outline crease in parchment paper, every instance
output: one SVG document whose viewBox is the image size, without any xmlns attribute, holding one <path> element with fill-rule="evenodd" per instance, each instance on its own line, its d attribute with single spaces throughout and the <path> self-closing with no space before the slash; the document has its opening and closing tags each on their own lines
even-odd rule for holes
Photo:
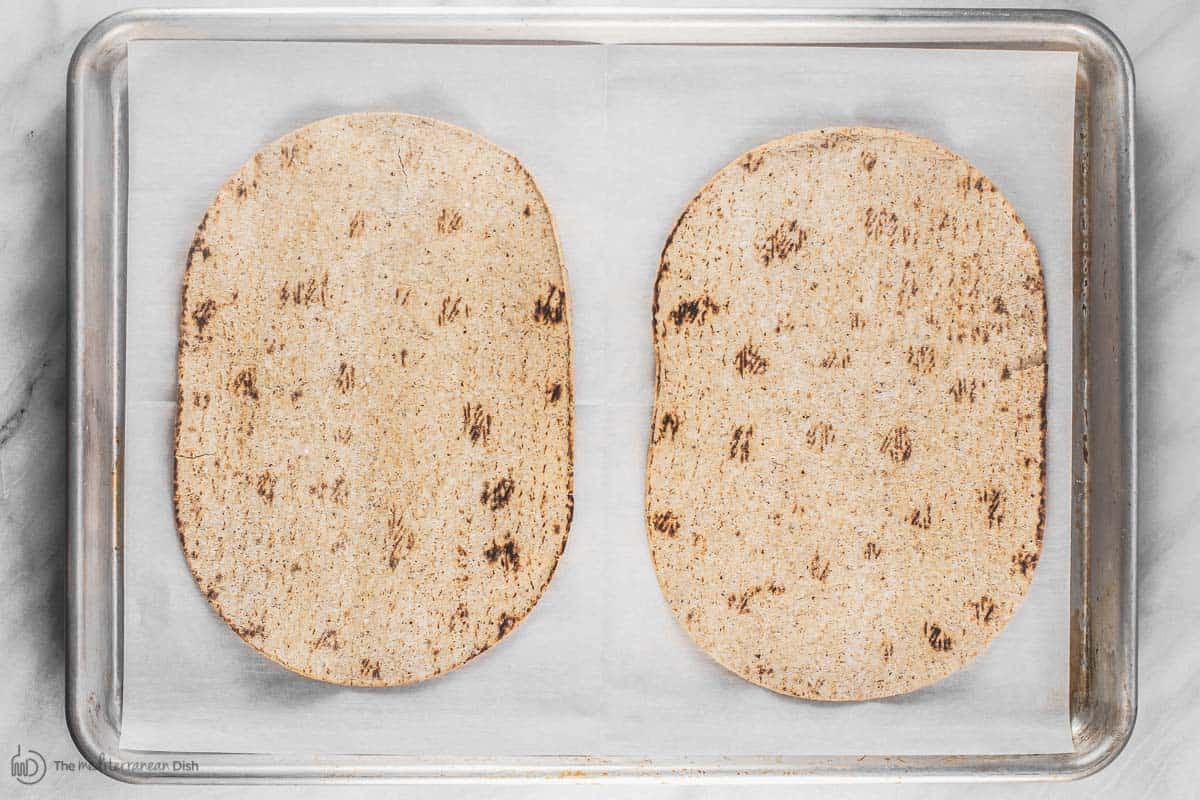
<svg viewBox="0 0 1200 800">
<path fill-rule="evenodd" d="M 121 745 L 133 749 L 240 752 L 387 753 L 444 757 L 574 754 L 645 756 L 1064 752 L 1071 750 L 1068 671 L 1072 295 L 1071 214 L 1075 57 L 1074 53 L 771 47 L 557 46 L 143 41 L 129 45 L 130 165 L 126 372 L 124 697 Z M 773 694 L 727 672 L 695 647 L 673 619 L 658 589 L 645 540 L 643 496 L 654 375 L 649 306 L 659 252 L 679 213 L 710 176 L 749 147 L 798 130 L 838 125 L 889 125 L 930 137 L 969 159 L 1004 191 L 1028 226 L 1043 258 L 1048 298 L 1047 511 L 1044 552 L 1027 598 L 1004 633 L 967 669 L 911 695 L 863 703 L 815 703 Z M 498 646 L 444 677 L 407 687 L 383 690 L 344 688 L 303 679 L 253 652 L 216 616 L 195 587 L 177 542 L 171 497 L 176 348 L 181 282 L 188 245 L 204 210 L 225 178 L 260 147 L 287 131 L 326 116 L 368 109 L 429 115 L 475 130 L 518 156 L 537 179 L 557 220 L 573 297 L 577 411 L 574 525 L 557 576 L 524 625 Z"/>
</svg>

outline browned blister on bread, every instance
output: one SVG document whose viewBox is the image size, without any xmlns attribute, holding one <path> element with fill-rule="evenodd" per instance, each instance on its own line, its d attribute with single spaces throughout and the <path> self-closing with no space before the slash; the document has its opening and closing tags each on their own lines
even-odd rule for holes
<svg viewBox="0 0 1200 800">
<path fill-rule="evenodd" d="M 1011 618 L 1031 583 L 1041 550 L 1044 504 L 1045 295 L 1038 253 L 1017 213 L 988 178 L 963 159 L 929 140 L 895 130 L 848 128 L 800 133 L 762 145 L 722 169 L 689 204 L 667 241 L 656 282 L 653 313 L 657 376 L 648 467 L 647 530 L 660 585 L 675 615 L 698 645 L 728 669 L 771 690 L 811 699 L 854 700 L 896 695 L 928 685 L 963 667 L 980 654 Z"/>
<path fill-rule="evenodd" d="M 436 121 L 408 115 L 375 113 L 329 118 L 290 133 L 262 149 L 227 181 L 207 211 L 188 254 L 181 315 L 174 502 L 182 548 L 200 589 L 233 630 L 254 648 L 295 672 L 335 683 L 380 686 L 406 683 L 445 673 L 492 646 L 524 619 L 550 582 L 571 524 L 573 407 L 569 303 L 564 266 L 551 215 L 535 182 L 518 160 L 476 134 Z"/>
</svg>

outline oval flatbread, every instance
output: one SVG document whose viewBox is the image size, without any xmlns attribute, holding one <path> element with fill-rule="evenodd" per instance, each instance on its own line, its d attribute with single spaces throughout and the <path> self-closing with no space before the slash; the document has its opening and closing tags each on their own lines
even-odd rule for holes
<svg viewBox="0 0 1200 800">
<path fill-rule="evenodd" d="M 200 589 L 238 635 L 260 652 L 297 673 L 340 684 L 383 686 L 422 680 L 458 667 L 504 637 L 529 613 L 551 579 L 571 525 L 573 406 L 569 304 L 563 262 L 550 212 L 533 179 L 517 159 L 475 134 L 434 120 L 399 114 L 358 114 L 321 120 L 267 145 L 227 180 L 203 218 L 188 256 L 181 316 L 174 500 L 183 550 Z"/>
<path fill-rule="evenodd" d="M 800 133 L 753 149 L 717 173 L 685 210 L 663 251 L 653 307 L 657 378 L 647 489 L 648 536 L 659 581 L 672 610 L 697 644 L 724 666 L 753 682 L 785 694 L 821 700 L 862 700 L 908 692 L 939 680 L 972 661 L 1008 622 L 1026 592 L 1042 549 L 1046 303 L 1038 254 L 1019 216 L 991 182 L 964 159 L 926 139 L 894 130 L 851 128 Z"/>
</svg>

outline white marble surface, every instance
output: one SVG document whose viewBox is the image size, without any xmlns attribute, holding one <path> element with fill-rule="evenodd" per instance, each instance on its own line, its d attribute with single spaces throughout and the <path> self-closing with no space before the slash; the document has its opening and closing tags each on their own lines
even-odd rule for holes
<svg viewBox="0 0 1200 800">
<path fill-rule="evenodd" d="M 1200 2 L 1157 0 L 1135 4 L 1107 0 L 1067 4 L 1095 15 L 1115 30 L 1132 53 L 1137 70 L 1140 372 L 1139 719 L 1130 744 L 1116 762 L 1093 778 L 1073 784 L 1029 784 L 979 787 L 894 785 L 737 789 L 738 796 L 951 797 L 1192 797 L 1200 778 L 1200 638 L 1195 633 L 1193 601 L 1185 590 L 1200 569 L 1200 528 L 1190 515 L 1200 502 L 1196 443 L 1200 428 L 1200 328 L 1193 324 L 1199 308 L 1200 197 L 1188 188 L 1200 172 L 1200 137 L 1193 122 L 1200 85 Z M 65 500 L 65 331 L 66 325 L 64 119 L 66 65 L 76 42 L 95 21 L 123 6 L 111 0 L 33 3 L 0 0 L 0 355 L 0 615 L 9 639 L 0 661 L 0 756 L 15 754 L 18 745 L 39 750 L 50 761 L 78 762 L 63 715 Z M 131 787 L 92 772 L 56 770 L 35 787 L 23 787 L 0 768 L 0 796 L 140 797 L 282 797 L 371 796 L 458 797 L 592 796 L 715 797 L 733 793 L 719 787 L 579 787 L 533 790 L 529 787 L 383 787 L 366 791 L 334 787 Z M 822 5 L 867 5 L 826 0 Z M 1031 5 L 1012 1 L 993 5 Z"/>
</svg>

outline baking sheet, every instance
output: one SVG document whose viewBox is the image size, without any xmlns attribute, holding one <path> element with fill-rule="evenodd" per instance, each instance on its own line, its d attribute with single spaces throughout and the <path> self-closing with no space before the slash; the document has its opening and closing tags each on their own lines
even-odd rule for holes
<svg viewBox="0 0 1200 800">
<path fill-rule="evenodd" d="M 1071 751 L 1068 670 L 1072 286 L 1070 245 L 1075 57 L 1073 53 L 770 47 L 596 46 L 183 42 L 133 42 L 129 52 L 130 146 L 125 453 L 125 607 L 122 748 L 206 751 L 398 753 L 439 757 L 571 753 L 606 755 L 991 753 Z M 649 302 L 659 251 L 679 212 L 713 172 L 753 145 L 797 130 L 841 124 L 891 125 L 929 136 L 969 158 L 1000 186 L 1024 218 L 1040 250 L 1047 277 L 1049 354 L 1046 533 L 1043 556 L 1026 602 L 988 651 L 967 669 L 929 688 L 902 697 L 865 703 L 821 704 L 777 695 L 747 683 L 708 659 L 675 623 L 656 585 L 645 541 L 642 505 L 653 379 Z M 387 109 L 429 115 L 473 129 L 518 155 L 535 175 L 555 215 L 570 271 L 576 356 L 576 512 L 570 541 L 551 587 L 519 631 L 457 672 L 414 686 L 383 690 L 336 687 L 304 679 L 253 653 L 218 619 L 194 586 L 178 545 L 170 501 L 178 308 L 184 260 L 195 226 L 222 181 L 261 145 L 298 126 L 333 113 Z"/>
</svg>

